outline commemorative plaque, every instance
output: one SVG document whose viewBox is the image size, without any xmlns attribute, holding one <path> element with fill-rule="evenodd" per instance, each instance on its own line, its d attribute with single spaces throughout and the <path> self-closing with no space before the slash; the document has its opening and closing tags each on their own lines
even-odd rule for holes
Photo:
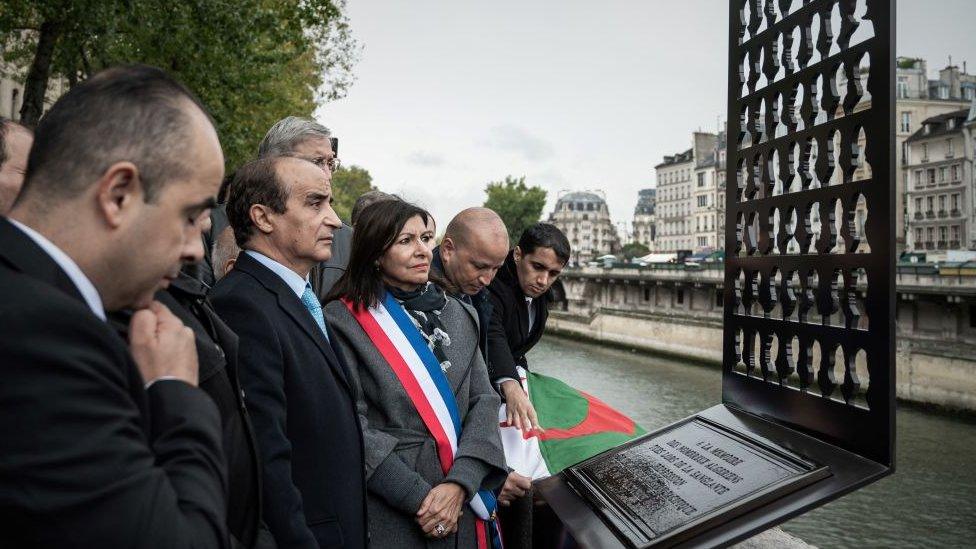
<svg viewBox="0 0 976 549">
<path fill-rule="evenodd" d="M 696 416 L 567 469 L 567 481 L 601 516 L 622 541 L 635 548 L 671 546 L 688 538 L 690 534 L 728 520 L 829 475 L 829 469 L 769 443 L 749 439 L 705 418 Z"/>
</svg>

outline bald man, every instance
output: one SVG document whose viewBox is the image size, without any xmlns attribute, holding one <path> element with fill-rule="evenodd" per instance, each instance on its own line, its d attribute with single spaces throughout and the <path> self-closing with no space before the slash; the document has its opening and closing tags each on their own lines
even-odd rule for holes
<svg viewBox="0 0 976 549">
<path fill-rule="evenodd" d="M 488 298 L 487 288 L 505 261 L 509 248 L 509 241 L 506 228 L 499 215 L 490 209 L 478 207 L 465 209 L 456 215 L 447 226 L 442 242 L 434 251 L 432 264 L 434 276 L 439 276 L 446 284 L 449 293 L 474 307 L 478 314 L 480 327 L 479 347 L 484 357 L 486 351 L 488 322 L 491 315 L 491 304 Z"/>
</svg>

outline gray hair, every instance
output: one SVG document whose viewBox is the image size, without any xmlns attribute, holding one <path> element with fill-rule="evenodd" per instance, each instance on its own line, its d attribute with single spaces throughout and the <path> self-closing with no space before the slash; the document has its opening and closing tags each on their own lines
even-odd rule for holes
<svg viewBox="0 0 976 549">
<path fill-rule="evenodd" d="M 331 131 L 326 127 L 311 119 L 289 116 L 275 123 L 269 130 L 260 143 L 258 151 L 258 157 L 263 158 L 271 156 L 280 156 L 292 152 L 295 146 L 309 138 L 323 138 L 327 139 L 331 137 Z"/>
</svg>

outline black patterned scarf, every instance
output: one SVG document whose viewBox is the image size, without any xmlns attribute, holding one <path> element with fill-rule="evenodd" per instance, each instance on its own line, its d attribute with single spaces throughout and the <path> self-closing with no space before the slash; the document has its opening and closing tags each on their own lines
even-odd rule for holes
<svg viewBox="0 0 976 549">
<path fill-rule="evenodd" d="M 393 296 L 404 308 L 421 333 L 440 364 L 442 371 L 446 372 L 451 365 L 444 352 L 444 348 L 450 346 L 451 340 L 440 318 L 442 312 L 447 302 L 446 294 L 435 284 L 429 282 L 415 290 L 407 292 L 391 286 L 386 286 Z"/>
</svg>

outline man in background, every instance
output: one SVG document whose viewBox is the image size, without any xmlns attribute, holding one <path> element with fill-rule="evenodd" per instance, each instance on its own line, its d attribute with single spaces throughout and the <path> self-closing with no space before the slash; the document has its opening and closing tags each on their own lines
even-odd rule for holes
<svg viewBox="0 0 976 549">
<path fill-rule="evenodd" d="M 293 156 L 309 161 L 331 176 L 338 168 L 339 164 L 337 153 L 338 140 L 333 138 L 329 129 L 313 120 L 290 116 L 275 123 L 269 130 L 259 145 L 258 158 L 282 156 Z M 352 235 L 352 228 L 344 223 L 333 234 L 332 253 L 329 259 L 313 267 L 310 278 L 313 290 L 321 303 L 326 297 L 335 283 L 345 271 L 349 259 Z"/>
<path fill-rule="evenodd" d="M 6 215 L 11 209 L 22 186 L 27 166 L 28 156 L 33 140 L 33 132 L 29 129 L 6 118 L 0 117 L 0 215 Z"/>
</svg>

